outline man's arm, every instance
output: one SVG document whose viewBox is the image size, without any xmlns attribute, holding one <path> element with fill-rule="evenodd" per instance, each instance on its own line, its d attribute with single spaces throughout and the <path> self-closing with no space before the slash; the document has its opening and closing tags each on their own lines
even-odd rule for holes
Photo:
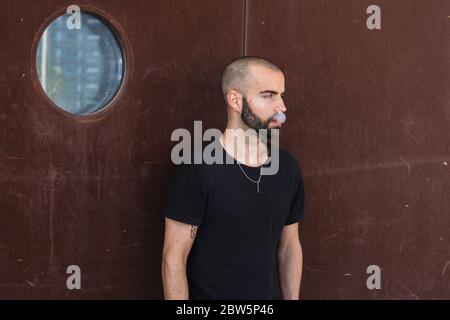
<svg viewBox="0 0 450 320">
<path fill-rule="evenodd" d="M 192 247 L 197 231 L 197 226 L 187 224 L 165 217 L 165 228 L 164 243 L 162 259 L 162 276 L 165 299 L 184 300 L 189 300 L 189 292 L 186 271 L 186 266 L 187 258 Z"/>
<path fill-rule="evenodd" d="M 302 267 L 303 259 L 301 246 L 298 233 L 298 223 L 294 223 L 283 227 L 283 228 L 277 254 L 279 270 L 279 277 L 283 300 L 298 300 L 299 296 L 302 272 Z"/>
</svg>

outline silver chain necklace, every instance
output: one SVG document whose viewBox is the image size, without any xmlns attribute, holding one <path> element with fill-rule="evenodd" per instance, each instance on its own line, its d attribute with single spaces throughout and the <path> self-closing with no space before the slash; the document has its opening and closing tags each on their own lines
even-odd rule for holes
<svg viewBox="0 0 450 320">
<path fill-rule="evenodd" d="M 241 166 L 241 165 L 237 159 L 235 159 L 240 169 L 248 180 L 249 180 L 257 185 L 257 192 L 259 195 L 259 184 L 261 180 L 262 174 L 262 166 L 261 164 L 260 170 L 259 177 L 256 181 L 250 178 L 245 172 Z M 224 145 L 223 148 L 225 149 Z"/>
<path fill-rule="evenodd" d="M 254 183 L 256 183 L 257 187 L 257 192 L 259 195 L 259 185 L 262 175 L 262 165 L 260 168 L 260 172 L 258 180 L 256 181 L 250 178 L 245 172 L 241 166 L 241 165 L 237 159 L 236 161 L 239 167 L 248 180 L 249 180 Z"/>
</svg>

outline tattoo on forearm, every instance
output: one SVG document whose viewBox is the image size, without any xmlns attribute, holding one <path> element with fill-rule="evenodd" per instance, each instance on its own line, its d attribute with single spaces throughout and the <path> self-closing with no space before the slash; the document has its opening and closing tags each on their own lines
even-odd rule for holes
<svg viewBox="0 0 450 320">
<path fill-rule="evenodd" d="M 198 227 L 193 225 L 191 227 L 191 236 L 190 234 L 191 239 L 195 239 L 196 233 Z"/>
</svg>

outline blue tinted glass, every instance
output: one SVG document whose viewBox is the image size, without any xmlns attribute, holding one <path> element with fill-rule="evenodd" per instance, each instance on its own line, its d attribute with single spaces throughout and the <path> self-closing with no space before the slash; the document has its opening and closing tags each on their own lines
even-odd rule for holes
<svg viewBox="0 0 450 320">
<path fill-rule="evenodd" d="M 121 85 L 124 74 L 124 65 L 122 51 L 116 37 L 109 27 L 95 16 L 81 12 L 80 29 L 69 29 L 66 22 L 70 15 L 61 16 L 51 23 L 44 32 L 39 42 L 36 61 L 37 72 L 43 89 L 52 101 L 67 112 L 80 115 L 93 113 L 105 107 L 116 95 Z"/>
</svg>

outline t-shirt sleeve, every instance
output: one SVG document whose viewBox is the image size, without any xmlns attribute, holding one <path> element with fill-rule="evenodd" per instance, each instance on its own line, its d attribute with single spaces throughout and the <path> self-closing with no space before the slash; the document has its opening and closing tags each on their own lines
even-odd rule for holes
<svg viewBox="0 0 450 320">
<path fill-rule="evenodd" d="M 295 223 L 304 218 L 304 188 L 303 179 L 300 168 L 296 161 L 294 179 L 293 193 L 289 214 L 286 220 L 285 225 L 287 225 Z"/>
<path fill-rule="evenodd" d="M 167 202 L 164 213 L 166 217 L 188 224 L 199 226 L 202 222 L 206 206 L 206 192 L 205 183 L 200 174 L 200 165 L 192 164 L 182 164 L 177 165 L 172 177 L 171 180 Z"/>
</svg>

